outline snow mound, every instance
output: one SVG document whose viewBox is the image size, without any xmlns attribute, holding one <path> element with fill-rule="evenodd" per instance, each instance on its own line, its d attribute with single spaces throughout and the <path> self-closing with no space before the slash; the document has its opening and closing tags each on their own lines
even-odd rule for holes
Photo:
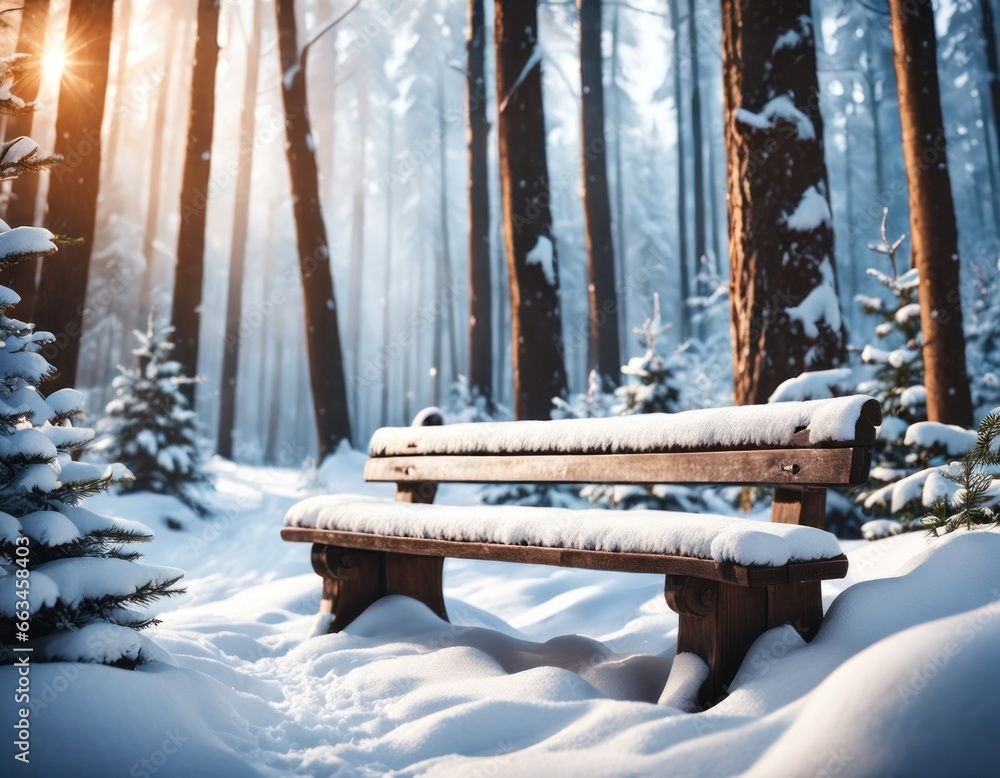
<svg viewBox="0 0 1000 778">
<path fill-rule="evenodd" d="M 93 662 L 112 664 L 124 659 L 134 662 L 138 658 L 141 645 L 141 637 L 135 630 L 106 622 L 92 622 L 76 630 L 53 633 L 33 641 L 33 648 L 41 657 L 48 661 Z"/>
</svg>

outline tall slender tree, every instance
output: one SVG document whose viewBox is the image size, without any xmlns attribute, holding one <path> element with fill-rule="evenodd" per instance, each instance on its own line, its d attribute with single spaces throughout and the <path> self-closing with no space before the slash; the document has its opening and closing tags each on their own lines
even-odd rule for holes
<svg viewBox="0 0 1000 778">
<path fill-rule="evenodd" d="M 615 130 L 613 145 L 615 177 L 615 191 L 614 196 L 617 219 L 615 225 L 616 241 L 617 245 L 616 254 L 620 278 L 628 278 L 630 274 L 627 241 L 625 225 L 625 191 L 622 143 L 624 132 L 624 114 L 622 106 L 622 95 L 625 88 L 621 82 L 622 73 L 620 52 L 622 48 L 623 28 L 621 21 L 621 3 L 613 3 L 611 38 L 610 84 L 613 98 L 613 119 Z M 619 300 L 621 321 L 630 321 L 628 289 L 626 285 Z M 620 348 L 624 345 L 620 336 Z"/>
<path fill-rule="evenodd" d="M 617 387 L 621 374 L 618 318 L 619 310 L 615 279 L 615 266 L 610 199 L 607 171 L 607 144 L 605 130 L 602 36 L 602 0 L 578 0 L 580 27 L 581 123 L 583 195 L 588 263 L 588 370 L 596 369 L 606 383 Z"/>
<path fill-rule="evenodd" d="M 1000 58 L 998 54 L 997 33 L 994 14 L 991 0 L 980 0 L 982 27 L 987 69 L 987 75 L 992 103 L 997 150 L 1000 154 Z"/>
<path fill-rule="evenodd" d="M 928 420 L 970 427 L 974 423 L 966 364 L 959 276 L 958 236 L 947 159 L 946 141 L 941 108 L 933 7 L 930 2 L 890 1 L 894 56 L 902 131 L 902 145 L 908 185 L 911 228 L 911 264 L 918 270 L 924 369 Z"/>
<path fill-rule="evenodd" d="M 451 243 L 448 219 L 450 212 L 448 196 L 447 135 L 444 70 L 441 70 L 438 81 L 438 129 L 440 140 L 438 144 L 439 160 L 439 202 L 440 244 L 439 259 L 442 272 L 443 284 L 438 286 L 439 293 L 444 291 L 447 301 L 448 332 L 449 348 L 449 371 L 447 375 L 449 388 L 457 379 L 459 372 L 458 341 L 459 323 L 456 308 L 451 251 Z M 443 311 L 437 320 L 443 324 Z"/>
<path fill-rule="evenodd" d="M 737 404 L 764 403 L 780 382 L 805 370 L 828 368 L 840 363 L 845 355 L 845 340 L 836 288 L 832 225 L 819 105 L 815 50 L 809 0 L 772 3 L 722 0 L 724 112 L 728 165 L 731 323 L 734 358 L 734 393 Z"/>
<path fill-rule="evenodd" d="M 671 48 L 671 65 L 674 109 L 677 130 L 676 147 L 676 163 L 677 191 L 676 202 L 677 224 L 677 248 L 679 275 L 678 282 L 678 303 L 679 335 L 682 342 L 687 341 L 690 336 L 690 317 L 687 302 L 691 292 L 687 214 L 687 180 L 686 173 L 687 157 L 685 149 L 683 82 L 681 67 L 681 23 L 678 0 L 669 0 L 669 12 L 672 35 Z"/>
<path fill-rule="evenodd" d="M 139 301 L 139 313 L 147 311 L 150 307 L 155 279 L 156 259 L 156 240 L 160 224 L 161 198 L 165 183 L 163 158 L 167 135 L 167 124 L 173 75 L 178 69 L 175 54 L 182 24 L 179 18 L 168 18 L 164 52 L 163 72 L 158 86 L 155 111 L 153 120 L 148 193 L 142 248 L 145 266 L 140 286 Z M 180 39 L 187 41 L 190 34 L 186 34 Z M 185 45 L 181 51 L 187 51 Z"/>
<path fill-rule="evenodd" d="M 52 171 L 47 200 L 47 225 L 56 234 L 73 239 L 59 254 L 44 259 L 39 284 L 35 319 L 41 329 L 52 332 L 56 339 L 47 352 L 59 374 L 48 384 L 52 390 L 74 386 L 75 382 L 89 269 L 95 231 L 101 162 L 101 127 L 104 115 L 113 20 L 114 0 L 72 0 L 67 18 L 66 47 L 70 53 L 62 74 L 56 122 L 55 153 L 63 156 L 66 162 Z"/>
<path fill-rule="evenodd" d="M 107 144 L 107 174 L 109 179 L 113 179 L 118 156 L 124 116 L 125 96 L 126 88 L 129 82 L 128 57 L 130 45 L 134 0 L 118 0 L 118 38 L 119 42 L 115 72 L 115 98 L 111 113 Z"/>
<path fill-rule="evenodd" d="M 696 0 L 688 0 L 688 47 L 690 82 L 690 113 L 692 140 L 691 154 L 692 158 L 694 217 L 693 225 L 694 235 L 694 257 L 697 268 L 704 262 L 707 252 L 707 239 L 706 193 L 704 162 L 704 135 L 702 127 L 701 88 Z"/>
<path fill-rule="evenodd" d="M 352 200 L 351 257 L 349 281 L 348 323 L 351 363 L 354 378 L 352 382 L 351 407 L 355 421 L 362 423 L 360 381 L 362 366 L 362 321 L 365 309 L 363 303 L 365 267 L 365 238 L 367 191 L 367 154 L 370 93 L 367 69 L 362 68 L 355 81 L 358 116 L 357 151 L 355 157 L 354 186 Z"/>
<path fill-rule="evenodd" d="M 320 460 L 332 453 L 343 439 L 351 442 L 351 429 L 341 341 L 330 261 L 329 247 L 318 189 L 318 173 L 307 108 L 306 73 L 308 47 L 299 51 L 294 0 L 276 0 L 275 6 L 282 80 L 282 95 L 285 114 L 286 153 L 290 174 L 300 269 L 305 307 L 305 324 L 308 359 Z"/>
<path fill-rule="evenodd" d="M 171 317 L 174 328 L 175 357 L 187 375 L 197 375 L 200 340 L 201 307 L 203 287 L 207 213 L 215 108 L 215 85 L 219 51 L 218 36 L 220 13 L 220 0 L 198 0 L 198 18 L 191 86 L 191 99 L 186 150 L 180 198 L 180 220 Z M 189 403 L 195 407 L 194 383 L 185 387 Z"/>
<path fill-rule="evenodd" d="M 511 304 L 514 410 L 518 419 L 548 419 L 554 397 L 566 395 L 567 385 L 563 351 L 557 256 L 550 209 L 541 73 L 542 52 L 538 44 L 537 0 L 495 0 L 495 48 L 496 56 L 500 173 Z"/>
<path fill-rule="evenodd" d="M 383 311 L 382 333 L 383 337 L 383 353 L 386 357 L 391 353 L 392 321 L 392 300 L 396 269 L 393 265 L 394 254 L 393 245 L 393 235 L 395 230 L 393 184 L 388 181 L 383 182 L 385 201 L 385 245 L 384 282 L 382 303 Z M 382 373 L 380 404 L 380 427 L 389 425 L 390 363 L 385 363 Z M 395 156 L 395 114 L 392 101 L 387 101 L 388 119 L 387 123 L 386 170 L 391 169 Z"/>
<path fill-rule="evenodd" d="M 37 98 L 42 76 L 42 65 L 50 0 L 25 0 L 17 47 L 17 51 L 33 55 L 33 65 L 21 73 L 16 86 L 16 94 L 26 102 L 33 102 Z M 22 299 L 18 307 L 18 316 L 25 321 L 33 321 L 36 298 L 38 259 L 34 258 L 0 270 L 0 284 L 14 289 Z M 12 182 L 10 195 L 4 213 L 4 219 L 13 225 L 33 225 L 35 221 L 39 178 L 38 174 L 30 173 L 17 178 Z M 6 133 L 8 138 L 31 135 L 33 112 L 24 112 L 8 117 Z"/>
<path fill-rule="evenodd" d="M 243 283 L 247 246 L 254 151 L 255 117 L 260 55 L 262 6 L 255 1 L 247 44 L 246 68 L 241 119 L 241 140 L 236 182 L 236 198 L 231 247 L 227 299 L 225 339 L 220 390 L 220 408 L 218 438 L 218 452 L 221 457 L 233 458 L 233 437 L 236 415 L 236 383 L 239 366 L 240 337 L 240 322 L 242 314 Z"/>
<path fill-rule="evenodd" d="M 490 213 L 488 159 L 489 123 L 487 116 L 485 69 L 486 37 L 484 0 L 469 0 L 467 26 L 466 110 L 468 146 L 469 282 L 470 315 L 469 323 L 468 377 L 470 391 L 490 402 L 492 398 L 492 337 L 492 294 L 490 241 Z"/>
</svg>

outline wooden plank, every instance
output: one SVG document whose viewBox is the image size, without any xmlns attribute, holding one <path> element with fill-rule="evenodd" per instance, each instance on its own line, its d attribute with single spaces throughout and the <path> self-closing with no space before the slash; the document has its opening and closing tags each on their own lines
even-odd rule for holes
<svg viewBox="0 0 1000 778">
<path fill-rule="evenodd" d="M 787 568 L 788 572 L 788 582 L 793 583 L 811 581 L 837 579 L 844 578 L 848 570 L 848 558 L 842 554 L 837 557 L 826 560 L 794 563 L 790 563 Z"/>
<path fill-rule="evenodd" d="M 709 483 L 777 485 L 849 485 L 864 482 L 859 480 L 861 469 L 856 462 L 865 458 L 865 449 L 856 448 L 788 449 L 724 452 L 629 454 L 537 455 L 407 456 L 368 459 L 364 472 L 366 481 L 387 482 L 536 483 L 610 483 L 614 484 Z"/>
<path fill-rule="evenodd" d="M 285 527 L 280 533 L 284 540 L 377 551 L 438 557 L 474 559 L 625 572 L 655 573 L 690 576 L 745 586 L 763 586 L 788 582 L 788 568 L 784 566 L 774 567 L 747 567 L 739 565 L 719 564 L 711 560 L 645 553 L 596 551 L 471 542 L 461 542 L 419 538 L 411 538 L 315 529 Z M 808 564 L 799 564 L 797 576 L 808 576 L 810 569 Z M 816 571 L 836 570 L 820 564 Z"/>
</svg>

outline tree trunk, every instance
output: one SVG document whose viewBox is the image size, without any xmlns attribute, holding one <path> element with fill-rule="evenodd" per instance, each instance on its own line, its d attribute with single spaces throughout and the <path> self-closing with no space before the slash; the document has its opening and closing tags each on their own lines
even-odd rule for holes
<svg viewBox="0 0 1000 778">
<path fill-rule="evenodd" d="M 872 122 L 875 162 L 876 188 L 875 197 L 881 198 L 886 196 L 882 129 L 881 124 L 881 105 L 882 101 L 881 88 L 878 82 L 879 76 L 875 63 L 876 47 L 879 43 L 875 39 L 875 33 L 870 29 L 865 29 L 866 55 L 863 73 L 869 88 L 869 95 L 871 102 L 870 110 L 872 118 Z"/>
<path fill-rule="evenodd" d="M 114 104 L 112 110 L 107 145 L 107 174 L 108 180 L 113 180 L 120 142 L 123 113 L 125 103 L 124 96 L 129 79 L 128 62 L 133 5 L 133 0 L 119 0 L 119 46 L 115 74 L 116 87 Z"/>
<path fill-rule="evenodd" d="M 986 98 L 982 90 L 978 90 L 978 113 L 982 123 L 982 137 L 986 152 L 986 168 L 988 172 L 990 197 L 989 204 L 993 221 L 992 226 L 995 231 L 1000 230 L 1000 202 L 997 197 L 1000 193 L 1000 185 L 993 142 L 994 138 L 1000 138 L 1000 126 L 994 126 L 994 133 L 991 137 L 990 128 L 989 112 L 986 103 Z"/>
<path fill-rule="evenodd" d="M 39 177 L 37 173 L 29 173 L 13 179 L 10 195 L 3 218 L 13 227 L 35 225 Z M 17 51 L 30 54 L 40 63 L 44 50 L 50 0 L 25 0 Z M 24 261 L 0 271 L 0 284 L 15 290 L 21 298 L 16 315 L 23 321 L 33 321 L 36 299 L 38 259 Z M 28 103 L 37 99 L 42 73 L 40 67 L 32 67 L 23 72 L 18 79 L 13 93 Z M 30 136 L 32 128 L 33 113 L 27 112 L 7 117 L 6 137 Z"/>
<path fill-rule="evenodd" d="M 180 222 L 172 301 L 171 323 L 175 327 L 173 356 L 188 376 L 197 376 L 200 339 L 200 329 L 206 235 L 206 226 L 215 108 L 215 84 L 219 50 L 218 39 L 220 0 L 199 0 L 197 32 L 192 73 L 190 113 L 180 201 Z M 184 386 L 186 395 L 193 408 L 195 403 L 195 383 Z"/>
<path fill-rule="evenodd" d="M 690 59 L 691 118 L 692 142 L 694 221 L 694 254 L 696 274 L 703 265 L 707 251 L 706 226 L 704 154 L 700 84 L 699 52 L 697 36 L 697 0 L 688 0 L 688 51 Z"/>
<path fill-rule="evenodd" d="M 690 338 L 690 313 L 687 303 L 691 292 L 687 222 L 686 152 L 685 148 L 682 76 L 681 69 L 681 26 L 678 0 L 669 0 L 670 21 L 673 35 L 671 49 L 671 64 L 677 133 L 676 145 L 677 207 L 678 235 L 677 247 L 679 272 L 677 320 L 679 337 L 682 344 Z"/>
<path fill-rule="evenodd" d="M 153 121 L 148 196 L 142 248 L 145 266 L 140 286 L 139 305 L 140 316 L 147 313 L 151 304 L 155 281 L 156 255 L 155 245 L 158 232 L 161 207 L 161 196 L 164 186 L 164 173 L 163 157 L 167 134 L 167 120 L 175 63 L 174 53 L 177 46 L 181 24 L 180 19 L 172 18 L 168 22 L 163 75 L 159 84 L 156 108 Z M 185 42 L 189 42 L 189 35 L 184 35 Z M 187 51 L 186 45 L 182 50 Z"/>
<path fill-rule="evenodd" d="M 241 122 L 241 143 L 236 182 L 236 199 L 231 247 L 228 286 L 226 324 L 220 392 L 220 408 L 218 438 L 218 452 L 220 456 L 231 459 L 233 455 L 233 434 L 236 416 L 236 387 L 241 339 L 240 324 L 242 313 L 243 284 L 249 222 L 254 151 L 255 119 L 260 53 L 262 5 L 255 3 L 250 35 L 247 45 L 247 56 Z"/>
<path fill-rule="evenodd" d="M 581 100 L 581 127 L 583 190 L 588 266 L 589 337 L 588 346 L 588 371 L 594 368 L 608 385 L 618 386 L 621 374 L 618 317 L 619 313 L 615 277 L 615 263 L 609 190 L 607 172 L 603 78 L 602 29 L 602 0 L 578 0 L 580 23 Z"/>
<path fill-rule="evenodd" d="M 984 142 L 987 148 L 988 163 L 987 168 L 989 172 L 991 185 L 991 205 L 995 228 L 1000 230 L 1000 214 L 997 207 L 1000 202 L 1000 193 L 997 186 L 997 172 L 994 160 L 1000 153 L 1000 63 L 998 53 L 996 30 L 992 5 L 992 0 L 980 0 L 983 29 L 983 34 L 992 107 L 993 135 L 991 140 L 983 91 L 979 90 L 979 100 L 983 116 Z"/>
<path fill-rule="evenodd" d="M 933 10 L 932 5 L 891 0 L 893 45 L 901 118 L 903 152 L 909 192 L 912 265 L 920 272 L 919 295 L 928 419 L 932 421 L 969 427 L 974 423 L 966 365 L 959 278 L 958 236 L 947 162 L 946 143 L 940 100 Z"/>
<path fill-rule="evenodd" d="M 349 282 L 350 297 L 349 304 L 349 322 L 351 367 L 353 372 L 351 407 L 355 424 L 362 424 L 360 384 L 361 380 L 362 360 L 361 349 L 364 311 L 363 300 L 364 278 L 365 225 L 366 185 L 366 152 L 368 129 L 369 92 L 366 71 L 362 70 L 356 82 L 358 106 L 358 135 L 359 151 L 357 155 L 353 199 L 351 247 L 351 262 Z"/>
<path fill-rule="evenodd" d="M 309 366 L 320 462 L 343 440 L 351 441 L 351 429 L 337 309 L 331 273 L 329 248 L 318 189 L 318 174 L 307 110 L 305 62 L 300 62 L 297 38 L 294 0 L 276 0 L 275 7 L 278 31 L 286 137 L 286 154 L 290 172 L 294 214 L 305 310 L 305 325 Z"/>
<path fill-rule="evenodd" d="M 708 166 L 708 184 L 706 192 L 710 217 L 711 255 L 710 266 L 713 276 L 717 279 L 722 277 L 722 269 L 720 263 L 721 252 L 720 241 L 720 222 L 717 191 L 717 157 L 716 144 L 719 136 L 715 135 L 714 128 L 709 131 L 710 140 L 707 144 Z M 707 290 L 710 295 L 711 290 Z"/>
<path fill-rule="evenodd" d="M 485 62 L 486 41 L 484 0 L 468 0 L 466 95 L 469 176 L 468 183 L 469 235 L 469 295 L 470 303 L 468 365 L 469 389 L 472 395 L 484 398 L 489 405 L 492 401 L 492 295 L 490 237 L 490 211 L 488 158 L 489 126 L 486 103 Z"/>
<path fill-rule="evenodd" d="M 457 340 L 458 330 L 458 319 L 456 307 L 457 294 L 454 286 L 449 225 L 447 149 L 447 123 L 445 119 L 444 71 L 439 73 L 438 85 L 439 119 L 439 173 L 440 177 L 439 208 L 441 249 L 439 254 L 443 272 L 443 286 L 439 286 L 435 293 L 444 296 L 447 307 L 449 348 L 449 358 L 448 391 L 457 379 L 459 372 L 459 364 Z M 446 309 L 442 306 L 439 318 L 443 316 Z"/>
<path fill-rule="evenodd" d="M 500 172 L 511 303 L 514 408 L 517 419 L 549 419 L 554 397 L 566 395 L 567 385 L 563 354 L 557 259 L 551 218 L 540 61 L 537 39 L 537 8 L 535 0 L 495 0 L 495 34 Z"/>
<path fill-rule="evenodd" d="M 619 84 L 620 70 L 619 48 L 620 44 L 620 3 L 613 4 L 611 64 L 610 82 L 614 99 L 614 132 L 615 206 L 617 212 L 616 229 L 617 248 L 616 253 L 620 276 L 623 280 L 622 291 L 619 301 L 620 312 L 619 317 L 626 325 L 626 331 L 630 317 L 629 299 L 630 277 L 626 239 L 625 220 L 622 139 L 624 131 L 621 103 L 621 88 Z M 628 348 L 620 332 L 619 341 L 620 354 L 622 347 Z"/>
<path fill-rule="evenodd" d="M 76 239 L 43 262 L 35 317 L 40 329 L 54 333 L 57 341 L 46 348 L 45 354 L 59 374 L 46 384 L 49 392 L 75 385 L 89 270 L 95 229 L 101 165 L 101 128 L 104 112 L 113 21 L 113 0 L 73 0 L 69 9 L 66 39 L 80 42 L 73 53 L 72 62 L 64 71 L 59 95 L 54 152 L 66 160 L 51 172 L 47 206 L 47 225 L 54 233 Z"/>
<path fill-rule="evenodd" d="M 997 149 L 1000 155 L 1000 58 L 998 52 L 996 30 L 992 5 L 992 0 L 980 0 L 980 4 L 982 17 L 983 33 L 989 83 L 989 89 L 992 100 L 994 124 L 996 129 Z"/>
<path fill-rule="evenodd" d="M 385 240 L 384 281 L 382 306 L 383 310 L 383 348 L 382 359 L 379 364 L 381 379 L 380 427 L 389 425 L 390 383 L 390 373 L 392 346 L 392 302 L 393 280 L 396 270 L 393 266 L 394 203 L 392 181 L 384 181 L 385 203 L 385 214 L 384 218 Z M 392 170 L 395 156 L 395 140 L 394 136 L 395 118 L 390 102 L 387 113 L 387 151 L 386 170 Z"/>
<path fill-rule="evenodd" d="M 806 370 L 826 369 L 841 363 L 845 356 L 845 340 L 836 289 L 832 223 L 823 150 L 823 133 L 809 0 L 792 0 L 782 3 L 744 3 L 739 0 L 722 0 L 723 72 L 729 196 L 731 321 L 734 356 L 734 397 L 737 404 L 764 403 L 781 382 Z"/>
</svg>

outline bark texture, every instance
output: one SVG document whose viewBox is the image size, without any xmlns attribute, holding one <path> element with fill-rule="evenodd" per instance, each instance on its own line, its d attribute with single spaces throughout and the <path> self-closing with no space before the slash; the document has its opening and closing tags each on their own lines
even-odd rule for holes
<svg viewBox="0 0 1000 778">
<path fill-rule="evenodd" d="M 722 0 L 724 112 L 728 163 L 731 319 L 734 360 L 734 397 L 737 404 L 765 403 L 777 385 L 803 371 L 830 368 L 842 362 L 845 356 L 845 340 L 836 292 L 832 225 L 822 139 L 814 42 L 809 0 L 772 3 Z"/>
<path fill-rule="evenodd" d="M 45 355 L 58 371 L 58 375 L 45 384 L 49 392 L 75 385 L 90 262 L 95 228 L 101 164 L 101 127 L 104 115 L 113 20 L 113 0 L 73 0 L 68 11 L 66 38 L 78 42 L 64 70 L 58 102 L 54 153 L 64 156 L 64 162 L 51 171 L 45 225 L 54 233 L 74 239 L 56 254 L 45 259 L 40 278 L 35 316 L 39 329 L 52 332 L 57 340 L 46 348 Z"/>
<path fill-rule="evenodd" d="M 468 0 L 466 96 L 468 159 L 469 257 L 469 293 L 470 303 L 468 369 L 470 391 L 490 401 L 492 394 L 492 299 L 488 155 L 489 127 L 486 105 L 485 58 L 486 42 L 484 0 Z"/>
<path fill-rule="evenodd" d="M 240 323 L 242 316 L 242 298 L 248 234 L 254 151 L 255 117 L 260 55 L 262 5 L 255 3 L 247 49 L 246 69 L 241 118 L 241 141 L 236 182 L 236 197 L 228 279 L 226 325 L 220 393 L 220 410 L 217 448 L 220 456 L 233 458 L 233 434 L 236 417 L 236 394 L 241 340 Z"/>
<path fill-rule="evenodd" d="M 895 67 L 901 119 L 903 152 L 908 184 L 911 236 L 911 263 L 920 272 L 919 295 L 928 419 L 971 428 L 973 417 L 966 363 L 959 278 L 958 236 L 951 188 L 947 165 L 947 153 L 940 99 L 933 9 L 929 2 L 912 3 L 900 0 L 890 2 Z"/>
<path fill-rule="evenodd" d="M 514 408 L 517 419 L 549 419 L 554 397 L 566 395 L 566 377 L 563 354 L 557 256 L 552 228 L 541 80 L 541 53 L 537 41 L 537 8 L 535 0 L 496 0 L 494 21 L 497 80 L 499 155 L 505 240 L 511 301 L 512 357 Z"/>
<path fill-rule="evenodd" d="M 17 47 L 16 51 L 31 54 L 39 67 L 30 68 L 22 73 L 14 87 L 14 94 L 27 102 L 34 101 L 37 97 L 42 77 L 41 58 L 44 52 L 46 28 L 49 10 L 49 0 L 25 0 Z M 33 321 L 36 300 L 38 260 L 29 260 L 0 271 L 0 284 L 15 290 L 22 299 L 17 308 L 17 317 L 28 322 Z M 4 213 L 4 218 L 12 227 L 33 225 L 35 221 L 39 178 L 37 173 L 21 175 L 12 182 L 10 197 Z M 6 137 L 30 136 L 32 130 L 33 114 L 29 112 L 7 117 Z"/>
<path fill-rule="evenodd" d="M 219 50 L 218 39 L 220 0 L 199 0 L 197 30 L 193 64 L 188 132 L 180 199 L 180 219 L 171 316 L 174 329 L 174 359 L 180 363 L 188 376 L 195 376 L 198 371 L 207 211 L 215 108 L 215 84 Z M 194 406 L 195 392 L 193 383 L 185 387 L 189 402 Z"/>
<path fill-rule="evenodd" d="M 318 189 L 318 173 L 308 116 L 304 62 L 300 61 L 294 0 L 277 0 L 275 4 L 282 80 L 282 95 L 285 113 L 286 153 L 290 173 L 300 270 L 305 308 L 306 342 L 320 461 L 333 452 L 342 440 L 351 441 L 351 429 L 343 364 L 343 355 L 330 262 L 329 247 Z"/>
<path fill-rule="evenodd" d="M 588 263 L 588 308 L 589 314 L 588 369 L 596 369 L 606 383 L 616 387 L 620 383 L 621 365 L 618 318 L 619 310 L 616 287 L 612 223 L 607 167 L 607 144 L 605 132 L 605 110 L 603 80 L 602 28 L 602 0 L 578 0 L 580 24 L 581 99 L 581 129 L 584 209 L 586 225 L 586 243 Z"/>
</svg>

